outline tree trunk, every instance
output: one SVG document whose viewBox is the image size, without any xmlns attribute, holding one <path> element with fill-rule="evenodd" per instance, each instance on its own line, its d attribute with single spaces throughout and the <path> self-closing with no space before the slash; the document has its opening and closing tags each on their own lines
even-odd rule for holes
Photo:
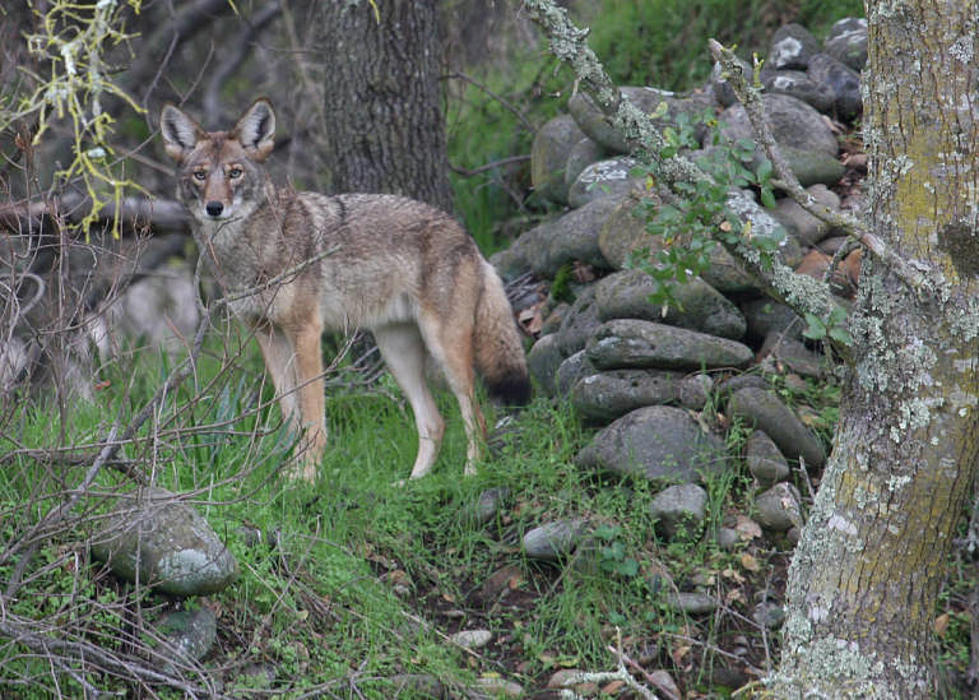
<svg viewBox="0 0 979 700">
<path fill-rule="evenodd" d="M 437 0 L 361 0 L 354 2 L 322 2 L 322 42 L 318 48 L 323 52 L 326 103 L 325 120 L 331 188 L 335 192 L 386 192 L 407 195 L 451 211 L 451 191 L 449 187 L 441 93 L 441 57 Z"/>
<path fill-rule="evenodd" d="M 976 50 L 978 0 L 868 0 L 869 46 L 864 132 L 871 162 L 870 223 L 874 231 L 925 272 L 928 288 L 912 290 L 881 264 L 866 260 L 854 322 L 854 360 L 844 392 L 835 447 L 790 569 L 787 617 L 781 663 L 773 688 L 777 697 L 926 697 L 934 693 L 932 622 L 954 531 L 970 489 L 979 446 L 977 363 L 979 240 L 977 233 L 977 133 L 975 96 L 979 87 Z"/>
</svg>

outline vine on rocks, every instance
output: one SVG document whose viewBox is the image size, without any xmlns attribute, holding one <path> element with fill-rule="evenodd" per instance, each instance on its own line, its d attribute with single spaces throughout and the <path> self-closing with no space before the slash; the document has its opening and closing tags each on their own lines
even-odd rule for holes
<svg viewBox="0 0 979 700">
<path fill-rule="evenodd" d="M 732 246 L 744 242 L 756 250 L 764 267 L 771 268 L 780 243 L 784 240 L 784 230 L 777 228 L 755 236 L 750 220 L 744 221 L 728 207 L 728 192 L 732 189 L 758 189 L 763 204 L 772 209 L 775 205 L 772 178 L 772 163 L 766 158 L 757 160 L 755 143 L 748 139 L 727 140 L 720 132 L 721 125 L 709 112 L 695 118 L 683 113 L 677 116 L 676 127 L 665 126 L 662 133 L 665 144 L 658 152 L 659 159 L 646 158 L 644 164 L 635 169 L 634 175 L 646 176 L 648 184 L 656 183 L 659 172 L 657 162 L 676 157 L 682 150 L 699 148 L 698 127 L 702 125 L 709 127 L 708 144 L 713 148 L 696 163 L 711 178 L 674 182 L 673 191 L 677 196 L 662 204 L 646 200 L 640 203 L 640 215 L 646 220 L 646 232 L 660 239 L 665 244 L 654 251 L 644 247 L 632 252 L 627 265 L 645 272 L 653 279 L 655 287 L 650 299 L 654 305 L 680 307 L 673 288 L 709 270 L 713 253 L 719 242 Z M 661 117 L 667 109 L 664 101 L 653 117 Z"/>
</svg>

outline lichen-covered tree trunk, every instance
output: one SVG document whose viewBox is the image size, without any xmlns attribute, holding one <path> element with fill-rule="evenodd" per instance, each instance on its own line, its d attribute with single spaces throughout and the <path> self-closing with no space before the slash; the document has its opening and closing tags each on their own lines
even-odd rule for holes
<svg viewBox="0 0 979 700">
<path fill-rule="evenodd" d="M 451 210 L 451 193 L 447 178 L 447 163 L 441 92 L 441 56 L 437 0 L 387 0 L 339 2 L 332 1 L 321 4 L 321 42 L 317 48 L 324 62 L 325 124 L 332 191 L 341 192 L 386 192 L 406 195 Z"/>
<path fill-rule="evenodd" d="M 864 130 L 871 161 L 870 223 L 874 231 L 926 273 L 927 288 L 911 289 L 880 263 L 866 264 L 853 330 L 856 341 L 833 452 L 791 567 L 781 666 L 772 686 L 778 697 L 851 697 L 922 698 L 934 694 L 932 621 L 954 530 L 970 491 L 979 446 L 979 386 L 976 378 L 979 324 L 979 166 L 977 162 L 979 99 L 977 0 L 868 0 L 869 44 Z"/>
</svg>

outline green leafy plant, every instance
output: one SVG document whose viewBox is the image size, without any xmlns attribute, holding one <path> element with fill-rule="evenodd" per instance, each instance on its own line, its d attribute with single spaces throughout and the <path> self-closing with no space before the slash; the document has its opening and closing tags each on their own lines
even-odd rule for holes
<svg viewBox="0 0 979 700">
<path fill-rule="evenodd" d="M 838 306 L 833 308 L 829 315 L 826 319 L 822 319 L 811 313 L 804 314 L 807 327 L 802 333 L 806 338 L 823 341 L 828 340 L 846 346 L 852 345 L 853 339 L 848 329 L 848 315 L 844 308 Z"/>
<path fill-rule="evenodd" d="M 622 527 L 613 525 L 603 524 L 594 529 L 593 534 L 601 543 L 599 554 L 599 566 L 603 571 L 627 578 L 638 576 L 640 570 L 639 563 L 636 559 L 628 555 L 627 544 L 621 539 Z"/>
<path fill-rule="evenodd" d="M 675 285 L 685 283 L 710 269 L 712 254 L 719 242 L 730 243 L 747 242 L 761 254 L 763 260 L 770 261 L 782 239 L 774 235 L 754 236 L 749 222 L 743 223 L 727 206 L 728 193 L 733 189 L 755 188 L 766 206 L 773 207 L 775 203 L 772 180 L 772 166 L 768 159 L 758 157 L 754 142 L 748 139 L 726 140 L 721 133 L 719 124 L 710 113 L 694 117 L 679 115 L 675 126 L 663 128 L 666 144 L 658 155 L 663 159 L 672 158 L 682 151 L 700 145 L 695 133 L 701 125 L 708 127 L 707 143 L 711 146 L 696 164 L 712 178 L 675 185 L 675 196 L 663 204 L 654 198 L 646 198 L 639 204 L 637 214 L 646 221 L 645 231 L 655 240 L 653 245 L 633 251 L 627 262 L 627 266 L 643 270 L 653 279 L 655 288 L 649 299 L 654 305 L 680 307 L 673 290 Z M 657 178 L 656 162 L 649 160 L 632 171 L 635 176 L 646 176 L 648 182 L 655 183 Z M 666 113 L 664 103 L 653 117 Z"/>
</svg>

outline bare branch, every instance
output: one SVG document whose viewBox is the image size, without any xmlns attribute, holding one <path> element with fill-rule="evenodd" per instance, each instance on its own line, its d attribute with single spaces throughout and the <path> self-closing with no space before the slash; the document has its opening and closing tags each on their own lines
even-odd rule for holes
<svg viewBox="0 0 979 700">
<path fill-rule="evenodd" d="M 78 193 L 67 193 L 62 197 L 56 200 L 29 203 L 21 202 L 0 205 L 0 228 L 17 234 L 37 231 L 43 218 L 55 219 L 63 215 L 68 222 L 75 223 L 83 221 L 92 209 L 91 199 Z M 138 224 L 144 223 L 156 231 L 165 231 L 189 234 L 189 218 L 184 205 L 174 200 L 130 196 L 121 199 L 118 210 L 118 218 L 130 232 L 139 228 Z M 99 219 L 105 221 L 115 220 L 117 211 L 115 203 L 110 201 L 102 206 L 99 212 Z"/>
<path fill-rule="evenodd" d="M 495 100 L 514 115 L 523 126 L 526 129 L 532 133 L 536 133 L 536 130 L 523 111 L 501 96 L 492 91 L 488 86 L 472 77 L 462 73 L 453 73 L 445 76 L 446 79 L 457 79 L 470 84 L 476 87 Z"/>
<path fill-rule="evenodd" d="M 279 0 L 273 0 L 245 20 L 246 25 L 235 39 L 229 43 L 236 48 L 225 56 L 211 72 L 211 77 L 204 91 L 203 102 L 203 112 L 208 123 L 217 124 L 220 119 L 220 92 L 228 78 L 246 59 L 252 50 L 256 39 L 266 27 L 283 12 Z"/>
</svg>

